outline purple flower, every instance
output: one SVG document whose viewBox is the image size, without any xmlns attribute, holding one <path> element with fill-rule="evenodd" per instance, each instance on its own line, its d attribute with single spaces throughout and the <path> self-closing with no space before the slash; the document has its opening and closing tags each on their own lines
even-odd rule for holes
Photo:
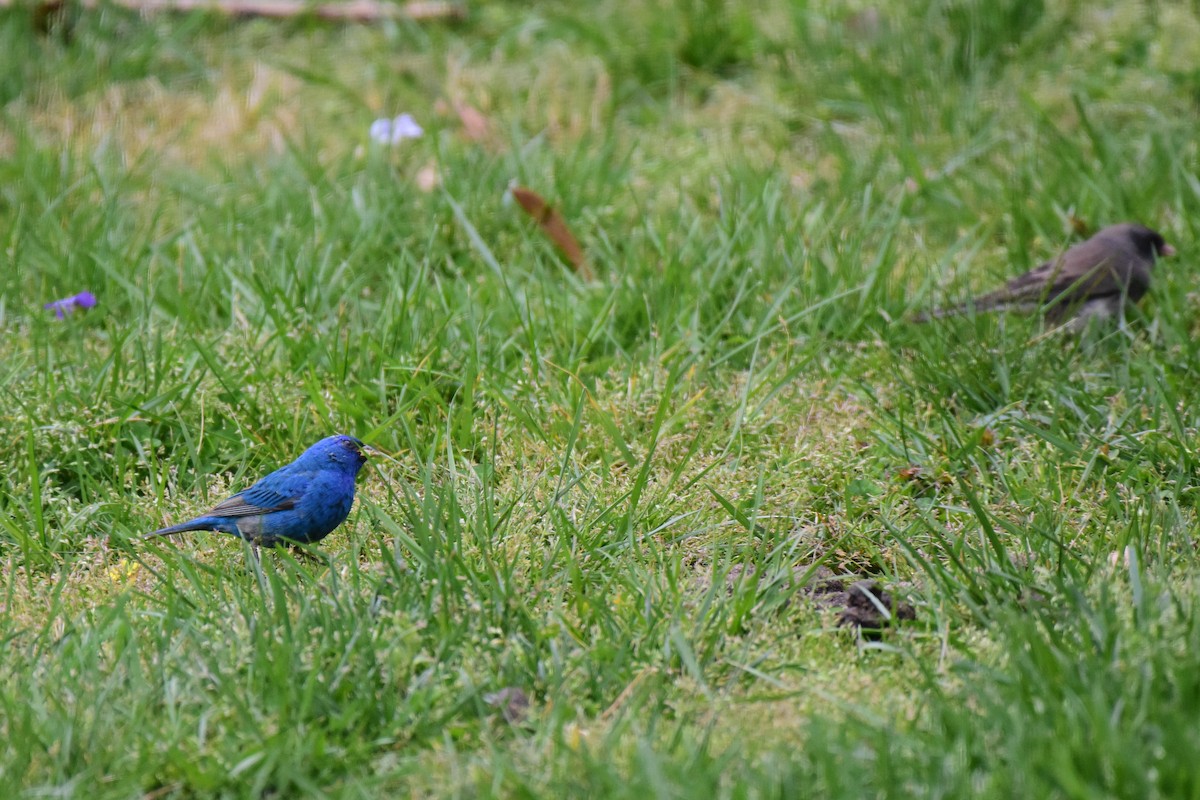
<svg viewBox="0 0 1200 800">
<path fill-rule="evenodd" d="M 44 304 L 44 308 L 54 310 L 57 318 L 62 319 L 77 308 L 88 309 L 97 305 L 97 299 L 94 294 L 88 291 L 84 291 L 73 296 Z"/>
<path fill-rule="evenodd" d="M 391 119 L 383 118 L 375 120 L 372 124 L 369 131 L 370 138 L 381 144 L 395 145 L 404 139 L 421 137 L 424 131 L 411 115 L 406 113 Z"/>
</svg>

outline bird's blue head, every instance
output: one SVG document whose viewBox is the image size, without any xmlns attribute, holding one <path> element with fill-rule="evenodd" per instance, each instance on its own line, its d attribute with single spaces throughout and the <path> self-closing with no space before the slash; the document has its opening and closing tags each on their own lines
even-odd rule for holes
<svg viewBox="0 0 1200 800">
<path fill-rule="evenodd" d="M 314 467 L 332 462 L 355 475 L 367 461 L 363 452 L 364 444 L 360 439 L 346 435 L 334 435 L 321 440 L 306 450 L 297 461 L 311 463 Z"/>
</svg>

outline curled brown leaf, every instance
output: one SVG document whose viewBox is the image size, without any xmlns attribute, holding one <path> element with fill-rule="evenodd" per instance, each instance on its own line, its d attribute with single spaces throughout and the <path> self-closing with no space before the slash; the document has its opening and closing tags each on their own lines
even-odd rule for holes
<svg viewBox="0 0 1200 800">
<path fill-rule="evenodd" d="M 571 232 L 561 214 L 533 190 L 518 186 L 510 189 L 511 194 L 524 211 L 536 221 L 543 232 L 563 254 L 583 279 L 589 281 L 594 280 L 595 274 L 587 260 L 578 241 Z"/>
</svg>

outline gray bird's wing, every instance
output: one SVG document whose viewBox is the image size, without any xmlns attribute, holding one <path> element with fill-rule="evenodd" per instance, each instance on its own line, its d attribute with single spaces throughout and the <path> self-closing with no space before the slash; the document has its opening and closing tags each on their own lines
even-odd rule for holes
<svg viewBox="0 0 1200 800">
<path fill-rule="evenodd" d="M 1002 288 L 956 306 L 934 310 L 914 317 L 918 322 L 961 313 L 1002 309 L 1032 311 L 1042 307 L 1050 317 L 1062 317 L 1077 308 L 1100 301 L 1099 307 L 1118 310 L 1124 302 L 1136 302 L 1148 291 L 1153 264 L 1153 242 L 1143 247 L 1138 236 L 1145 237 L 1126 224 L 1105 229 L 1092 238 L 1070 248 L 1061 255 L 1011 280 Z M 1158 236 L 1152 231 L 1146 231 L 1149 236 Z"/>
<path fill-rule="evenodd" d="M 1042 302 L 1058 305 L 1071 304 L 1084 300 L 1130 293 L 1135 300 L 1145 290 L 1139 280 L 1136 259 L 1123 249 L 1102 240 L 1093 239 L 1072 247 L 1058 259 L 1046 262 L 1009 282 L 1005 289 L 997 293 L 1011 302 Z"/>
</svg>

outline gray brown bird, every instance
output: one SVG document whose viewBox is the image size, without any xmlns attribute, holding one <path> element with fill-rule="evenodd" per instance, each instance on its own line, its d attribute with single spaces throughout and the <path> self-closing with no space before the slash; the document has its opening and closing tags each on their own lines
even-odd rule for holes
<svg viewBox="0 0 1200 800">
<path fill-rule="evenodd" d="M 1069 322 L 1078 326 L 1093 317 L 1111 317 L 1120 313 L 1126 303 L 1136 303 L 1148 290 L 1155 258 L 1174 255 L 1175 251 L 1158 232 L 1138 224 L 1123 223 L 1104 228 L 1087 240 L 1069 248 L 1057 258 L 1046 262 L 1009 282 L 1004 288 L 981 296 L 960 305 L 934 310 L 914 317 L 917 322 L 975 311 L 1043 311 L 1047 322 L 1054 324 Z"/>
</svg>

